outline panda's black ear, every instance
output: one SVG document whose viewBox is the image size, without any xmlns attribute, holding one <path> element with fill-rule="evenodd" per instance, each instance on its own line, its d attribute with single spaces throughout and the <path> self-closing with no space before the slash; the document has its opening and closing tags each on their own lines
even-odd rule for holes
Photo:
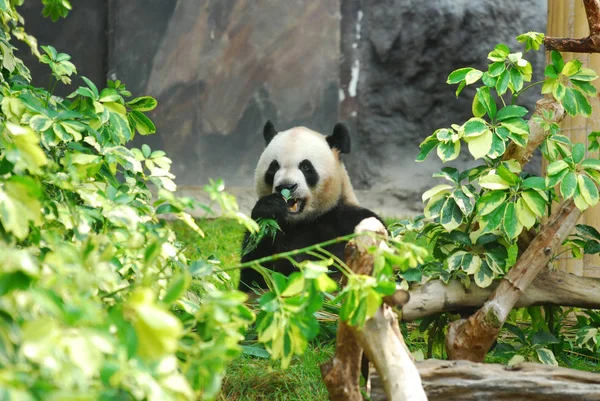
<svg viewBox="0 0 600 401">
<path fill-rule="evenodd" d="M 351 150 L 351 146 L 350 137 L 347 127 L 341 123 L 337 123 L 334 127 L 333 132 L 330 136 L 326 137 L 327 142 L 331 148 L 336 148 L 340 153 L 349 154 Z"/>
<path fill-rule="evenodd" d="M 265 145 L 268 145 L 273 138 L 277 133 L 277 132 L 273 124 L 270 120 L 268 120 L 265 125 L 263 129 L 263 136 L 265 140 Z"/>
</svg>

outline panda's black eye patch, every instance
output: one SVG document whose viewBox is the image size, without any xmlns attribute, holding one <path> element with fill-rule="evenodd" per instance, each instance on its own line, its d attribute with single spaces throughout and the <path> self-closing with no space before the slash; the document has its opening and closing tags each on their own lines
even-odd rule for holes
<svg viewBox="0 0 600 401">
<path fill-rule="evenodd" d="M 274 181 L 274 177 L 275 173 L 279 170 L 280 167 L 278 162 L 274 159 L 269 165 L 264 177 L 264 180 L 266 184 L 272 186 Z"/>
<path fill-rule="evenodd" d="M 319 176 L 313 165 L 309 160 L 305 159 L 299 164 L 299 168 L 302 172 L 305 178 L 307 183 L 310 187 L 314 187 L 317 183 L 319 179 Z"/>
</svg>

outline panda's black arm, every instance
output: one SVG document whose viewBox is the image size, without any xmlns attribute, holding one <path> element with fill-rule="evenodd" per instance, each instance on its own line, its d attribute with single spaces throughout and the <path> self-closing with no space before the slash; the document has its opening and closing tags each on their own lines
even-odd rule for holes
<svg viewBox="0 0 600 401">
<path fill-rule="evenodd" d="M 262 218 L 271 218 L 280 222 L 283 217 L 288 213 L 287 205 L 286 202 L 281 195 L 277 193 L 273 193 L 259 199 L 252 210 L 251 217 L 255 220 Z"/>
<path fill-rule="evenodd" d="M 258 200 L 251 213 L 251 217 L 255 220 L 263 218 L 268 218 L 275 219 L 279 224 L 287 211 L 287 206 L 285 201 L 281 195 L 275 193 L 266 196 Z M 262 238 L 258 244 L 252 244 L 252 236 L 247 231 L 243 240 L 241 262 L 245 263 L 265 257 L 272 256 L 275 252 L 273 243 L 274 238 L 266 236 Z M 249 266 L 240 271 L 240 281 L 238 287 L 241 290 L 248 290 L 251 285 L 255 282 L 262 288 L 267 287 L 261 274 Z M 269 268 L 272 266 L 264 266 Z"/>
<path fill-rule="evenodd" d="M 353 233 L 356 226 L 363 220 L 370 217 L 374 217 L 380 221 L 385 227 L 385 222 L 375 213 L 368 209 L 357 206 L 345 206 L 339 208 L 338 213 L 338 220 L 339 228 L 341 232 L 349 234 Z"/>
</svg>

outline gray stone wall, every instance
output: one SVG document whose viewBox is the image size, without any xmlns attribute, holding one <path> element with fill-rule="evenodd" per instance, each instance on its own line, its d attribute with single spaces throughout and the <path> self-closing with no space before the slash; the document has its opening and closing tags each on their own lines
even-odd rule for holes
<svg viewBox="0 0 600 401">
<path fill-rule="evenodd" d="M 187 193 L 199 196 L 195 188 L 202 187 L 211 178 L 221 178 L 241 196 L 245 211 L 254 202 L 251 185 L 254 166 L 263 148 L 261 128 L 269 118 L 282 130 L 300 124 L 327 134 L 338 120 L 351 126 L 354 152 L 345 159 L 362 204 L 391 216 L 421 211 L 420 193 L 434 183 L 430 175 L 440 167 L 434 154 L 424 163 L 414 163 L 419 143 L 436 129 L 465 121 L 470 115 L 472 91 L 468 89 L 456 100 L 453 87 L 444 84 L 449 72 L 468 65 L 486 69 L 486 55 L 499 41 L 515 47 L 515 35 L 528 31 L 545 31 L 547 0 L 126 0 L 90 0 L 74 4 L 74 10 L 67 20 L 54 24 L 39 17 L 41 7 L 29 0 L 24 12 L 30 31 L 36 34 L 41 44 L 50 43 L 71 54 L 80 72 L 99 83 L 106 77 L 123 80 L 135 95 L 150 94 L 160 102 L 152 117 L 158 127 L 158 135 L 136 138 L 137 146 L 144 142 L 169 152 L 178 183 Z M 470 163 L 466 153 L 452 164 L 462 169 Z M 542 70 L 543 56 L 540 52 L 532 61 L 537 72 Z M 48 72 L 32 71 L 44 81 Z"/>
<path fill-rule="evenodd" d="M 545 32 L 546 16 L 546 0 L 501 1 L 495 0 L 435 0 L 431 1 L 411 0 L 357 0 L 362 18 L 357 56 L 359 71 L 357 98 L 357 127 L 361 153 L 352 163 L 350 170 L 359 186 L 371 185 L 372 189 L 399 200 L 414 211 L 421 211 L 420 194 L 435 183 L 430 175 L 441 167 L 435 152 L 423 163 L 414 162 L 420 142 L 438 128 L 447 127 L 454 123 L 461 124 L 471 117 L 471 103 L 474 90 L 467 88 L 457 100 L 454 94 L 456 87 L 445 84 L 448 74 L 457 68 L 472 66 L 483 70 L 487 69 L 486 55 L 498 43 L 504 43 L 516 49 L 515 35 L 529 31 Z M 536 72 L 543 74 L 544 55 L 540 52 L 533 56 L 527 54 Z M 465 152 L 451 164 L 459 169 L 471 164 L 471 157 Z M 522 99 L 532 106 L 539 94 Z M 541 163 L 533 161 L 532 165 L 535 169 Z"/>
</svg>

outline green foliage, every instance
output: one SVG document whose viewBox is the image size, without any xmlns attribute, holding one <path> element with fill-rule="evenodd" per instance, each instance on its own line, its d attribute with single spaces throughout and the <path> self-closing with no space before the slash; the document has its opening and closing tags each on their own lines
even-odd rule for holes
<svg viewBox="0 0 600 401">
<path fill-rule="evenodd" d="M 64 99 L 52 95 L 57 84 L 76 82 L 77 72 L 68 55 L 44 45 L 40 54 L 35 39 L 25 34 L 15 4 L 0 1 L 0 54 L 0 261 L 3 267 L 0 277 L 0 398 L 31 400 L 62 399 L 144 399 L 177 400 L 216 399 L 228 364 L 242 354 L 246 328 L 255 320 L 255 313 L 244 304 L 248 296 L 233 289 L 227 270 L 236 271 L 242 266 L 230 260 L 226 268 L 213 254 L 195 253 L 190 244 L 207 235 L 185 210 L 196 206 L 194 201 L 174 196 L 176 186 L 167 154 L 143 144 L 139 150 L 128 145 L 137 131 L 141 136 L 156 133 L 156 125 L 144 114 L 158 106 L 155 99 L 145 96 L 134 98 L 121 81 L 109 81 L 105 89 L 83 76 L 79 87 Z M 338 284 L 327 274 L 330 267 L 342 269 L 352 284 L 338 296 L 344 318 L 359 326 L 380 306 L 382 297 L 395 291 L 394 264 L 403 271 L 408 266 L 415 268 L 421 257 L 420 248 L 400 243 L 377 256 L 380 261 L 374 277 L 355 276 L 321 244 L 299 251 L 316 257 L 315 261 L 296 262 L 299 271 L 288 277 L 269 271 L 256 262 L 250 263 L 264 275 L 270 289 L 258 299 L 257 336 L 272 359 L 287 367 L 293 356 L 303 353 L 319 331 L 316 314 Z M 218 205 L 222 215 L 244 226 L 254 239 L 273 235 L 278 228 L 273 222 L 256 222 L 240 212 L 234 197 L 224 192 L 224 182 L 211 180 L 205 188 L 212 203 L 201 207 L 210 214 L 212 205 Z M 48 65 L 54 78 L 48 89 L 32 87 L 28 69 L 14 56 L 11 35 L 25 41 L 42 63 Z M 71 4 L 65 0 L 44 0 L 44 14 L 56 19 L 66 16 Z M 160 218 L 166 214 L 178 218 L 194 236 L 182 239 Z M 264 356 L 265 352 L 254 346 L 252 353 Z"/>
<path fill-rule="evenodd" d="M 595 72 L 582 66 L 578 59 L 564 63 L 562 55 L 555 51 L 551 52 L 551 62 L 545 69 L 545 80 L 523 86 L 533 78 L 531 66 L 521 52 L 512 53 L 506 45 L 500 44 L 487 55 L 490 62 L 485 72 L 469 67 L 450 72 L 447 83 L 459 85 L 456 92 L 457 97 L 466 86 L 482 81 L 475 91 L 472 104 L 473 117 L 462 124 L 439 129 L 423 141 L 417 161 L 424 161 L 435 148 L 442 163 L 457 159 L 464 141 L 470 154 L 479 164 L 462 172 L 446 166 L 433 176 L 447 180 L 425 192 L 422 197 L 425 203 L 424 216 L 413 222 L 401 224 L 392 232 L 400 238 L 415 240 L 432 252 L 418 267 L 424 276 L 443 280 L 458 279 L 468 288 L 473 280 L 478 287 L 487 287 L 497 278 L 504 276 L 516 262 L 519 252 L 517 240 L 524 231 L 536 232 L 543 218 L 547 216 L 553 202 L 573 199 L 577 207 L 582 211 L 599 203 L 600 160 L 585 153 L 600 150 L 599 132 L 591 132 L 588 137 L 588 147 L 581 143 L 574 143 L 561 132 L 550 111 L 530 118 L 547 133 L 540 149 L 548 164 L 545 178 L 525 174 L 520 163 L 505 156 L 509 147 L 526 147 L 529 139 L 528 110 L 517 102 L 524 90 L 542 84 L 541 93 L 550 95 L 565 108 L 568 114 L 589 117 L 591 113 L 590 98 L 597 95 L 591 82 L 598 78 Z M 570 340 L 560 333 L 558 322 L 566 320 L 567 312 L 551 308 L 542 313 L 540 306 L 518 311 L 514 311 L 505 327 L 513 336 L 511 341 L 500 343 L 495 353 L 511 360 L 510 364 L 528 360 L 557 365 L 557 357 L 565 358 L 565 351 L 576 348 L 597 351 L 598 332 L 597 315 L 591 312 L 586 319 L 578 315 L 579 330 Z M 576 233 L 564 243 L 575 257 L 600 252 L 600 234 L 593 227 L 578 225 Z M 429 337 L 428 356 L 436 345 L 443 341 L 443 327 L 451 316 L 447 314 L 423 320 L 420 330 Z M 543 41 L 543 34 L 530 32 L 519 36 L 517 40 L 525 45 L 525 52 L 539 49 Z M 524 320 L 532 323 L 530 328 L 522 330 L 517 323 Z"/>
<path fill-rule="evenodd" d="M 587 68 L 583 68 L 581 62 L 575 59 L 565 63 L 562 56 L 559 52 L 552 50 L 551 55 L 552 63 L 547 66 L 545 72 L 546 79 L 542 88 L 542 94 L 551 93 L 556 100 L 560 101 L 569 115 L 574 116 L 579 114 L 586 117 L 590 117 L 592 109 L 587 97 L 596 95 L 596 89 L 590 82 L 595 80 L 598 77 L 595 71 Z"/>
<path fill-rule="evenodd" d="M 178 400 L 213 399 L 217 394 L 228 363 L 241 354 L 245 329 L 255 316 L 244 304 L 247 295 L 215 287 L 220 275 L 214 267 L 219 262 L 208 255 L 186 256 L 186 246 L 159 216 L 167 212 L 187 224 L 197 242 L 205 234 L 185 210 L 196 205 L 191 200 L 176 197 L 171 161 L 164 153 L 144 145 L 139 149 L 125 147 L 137 132 L 145 136 L 157 130 L 145 113 L 157 107 L 156 101 L 148 96 L 129 99 L 132 95 L 120 81 L 110 82 L 103 90 L 83 76 L 82 85 L 64 100 L 51 95 L 57 82 L 70 83 L 77 72 L 68 55 L 44 45 L 40 54 L 35 41 L 23 32 L 15 6 L 18 2 L 0 2 L 2 59 L 0 77 L 0 262 L 0 398 L 27 400 L 80 400 L 147 399 Z M 32 87 L 27 67 L 12 53 L 11 34 L 33 46 L 32 50 L 51 70 L 55 81 L 48 89 Z M 206 187 L 213 201 L 220 206 L 224 214 L 256 231 L 256 224 L 238 211 L 235 199 L 223 192 L 223 183 L 217 180 Z M 45 1 L 44 13 L 56 18 L 67 15 L 69 1 Z"/>
<path fill-rule="evenodd" d="M 278 223 L 273 219 L 258 219 L 257 223 L 259 227 L 259 231 L 251 234 L 250 235 L 246 244 L 242 250 L 242 255 L 246 255 L 254 250 L 260 243 L 265 237 L 275 239 L 277 232 L 281 230 Z"/>
<path fill-rule="evenodd" d="M 545 71 L 546 80 L 524 87 L 522 83 L 532 81 L 531 65 L 520 52 L 512 53 L 507 46 L 500 44 L 487 55 L 490 63 L 486 72 L 470 68 L 461 68 L 451 73 L 448 78 L 449 84 L 458 84 L 457 95 L 468 85 L 481 81 L 483 85 L 477 88 L 472 103 L 473 116 L 463 124 L 439 129 L 423 141 L 417 161 L 423 161 L 436 147 L 438 156 L 445 163 L 458 157 L 462 142 L 466 143 L 470 155 L 484 163 L 462 172 L 447 166 L 433 176 L 445 179 L 449 183 L 437 185 L 423 194 L 425 205 L 424 216 L 431 221 L 417 231 L 432 243 L 434 258 L 422 267 L 435 277 L 447 280 L 455 276 L 469 286 L 472 277 L 478 286 L 487 287 L 496 278 L 502 276 L 516 262 L 516 240 L 524 230 L 536 229 L 555 198 L 573 199 L 581 211 L 599 202 L 597 186 L 600 181 L 600 161 L 596 158 L 585 158 L 585 145 L 573 143 L 560 133 L 560 127 L 552 121 L 552 115 L 534 115 L 535 120 L 548 134 L 541 147 L 543 155 L 549 162 L 546 179 L 523 174 L 520 163 L 505 158 L 505 153 L 509 146 L 523 147 L 527 145 L 529 133 L 528 109 L 516 103 L 524 90 L 543 83 L 542 93 L 552 93 L 571 115 L 589 116 L 589 97 L 596 94 L 590 82 L 598 78 L 594 71 L 584 68 L 575 60 L 565 64 L 560 53 L 552 52 L 552 62 Z M 517 38 L 526 45 L 525 51 L 538 49 L 544 35 L 530 32 Z M 589 150 L 598 150 L 596 135 L 591 133 Z M 503 97 L 511 94 L 509 104 Z"/>
<path fill-rule="evenodd" d="M 575 338 L 575 343 L 577 347 L 588 351 L 593 355 L 598 355 L 598 351 L 600 350 L 600 314 L 596 311 L 585 311 L 585 312 L 577 316 L 577 321 L 579 326 Z"/>
<path fill-rule="evenodd" d="M 70 76 L 76 73 L 76 67 L 69 61 L 71 57 L 67 54 L 63 53 L 58 53 L 54 47 L 47 45 L 49 46 L 40 46 L 46 54 L 42 55 L 40 58 L 41 62 L 50 66 L 53 76 L 65 84 L 70 84 L 71 82 Z"/>
<path fill-rule="evenodd" d="M 61 18 L 65 18 L 68 14 L 72 7 L 69 0 L 42 0 L 42 3 L 44 6 L 42 13 L 44 17 L 50 17 L 54 23 Z M 21 0 L 22 4 L 23 0 Z"/>
</svg>

